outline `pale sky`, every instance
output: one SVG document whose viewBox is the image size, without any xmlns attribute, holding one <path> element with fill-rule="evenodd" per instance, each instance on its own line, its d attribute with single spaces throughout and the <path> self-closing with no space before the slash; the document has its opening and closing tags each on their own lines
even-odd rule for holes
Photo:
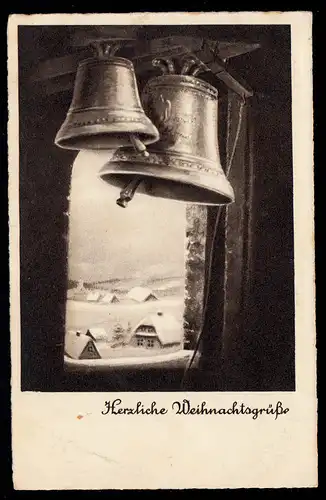
<svg viewBox="0 0 326 500">
<path fill-rule="evenodd" d="M 125 209 L 118 206 L 116 200 L 120 192 L 118 188 L 110 186 L 99 177 L 98 173 L 112 153 L 103 151 L 99 152 L 79 152 L 73 167 L 70 196 L 69 263 L 69 278 L 83 281 L 103 280 L 112 278 L 184 276 L 185 220 L 185 205 L 179 202 L 140 195 L 136 195 Z"/>
</svg>

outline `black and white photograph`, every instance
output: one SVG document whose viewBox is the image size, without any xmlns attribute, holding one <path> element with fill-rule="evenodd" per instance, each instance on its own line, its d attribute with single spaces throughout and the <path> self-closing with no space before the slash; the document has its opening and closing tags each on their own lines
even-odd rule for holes
<svg viewBox="0 0 326 500">
<path fill-rule="evenodd" d="M 291 119 L 291 45 L 290 26 L 59 26 L 19 26 L 20 156 L 22 387 L 27 390 L 80 389 L 105 390 L 183 390 L 183 386 L 193 390 L 295 390 L 292 124 Z"/>
<path fill-rule="evenodd" d="M 154 414 L 163 393 L 174 395 L 172 408 L 184 413 L 205 413 L 203 409 L 212 408 L 208 395 L 229 394 L 229 413 L 246 413 L 242 395 L 263 395 L 265 410 L 256 410 L 283 420 L 291 410 L 281 398 L 297 394 L 302 349 L 298 335 L 298 248 L 295 244 L 298 196 L 295 182 L 296 134 L 295 73 L 293 26 L 279 13 L 270 21 L 266 13 L 251 20 L 251 13 L 208 18 L 184 13 L 167 23 L 165 15 L 122 15 L 128 22 L 119 21 L 119 15 L 70 15 L 36 15 L 34 23 L 22 15 L 12 27 L 16 47 L 9 45 L 17 77 L 15 103 L 9 110 L 18 121 L 10 139 L 15 140 L 15 205 L 20 224 L 15 236 L 19 251 L 14 259 L 17 272 L 17 331 L 12 333 L 18 387 L 21 393 L 55 393 L 69 397 L 95 392 L 100 399 L 103 421 L 109 413 L 146 413 L 147 404 L 139 396 L 127 405 L 123 399 L 142 392 Z M 306 292 L 313 294 L 313 278 L 307 259 Z M 305 333 L 313 361 L 314 324 Z M 306 164 L 308 179 L 313 177 L 312 165 Z M 309 114 L 300 121 L 311 121 Z"/>
</svg>

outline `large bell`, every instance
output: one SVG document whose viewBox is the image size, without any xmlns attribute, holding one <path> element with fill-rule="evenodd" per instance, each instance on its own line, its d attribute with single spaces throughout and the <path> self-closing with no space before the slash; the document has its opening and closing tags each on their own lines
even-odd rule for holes
<svg viewBox="0 0 326 500">
<path fill-rule="evenodd" d="M 220 162 L 218 142 L 218 92 L 213 86 L 195 77 L 198 67 L 190 74 L 174 74 L 174 66 L 168 61 L 166 74 L 152 78 L 147 84 L 142 95 L 142 100 L 145 112 L 157 127 L 160 134 L 160 140 L 148 147 L 149 157 L 140 157 L 130 148 L 121 148 L 116 151 L 110 160 L 100 171 L 101 178 L 110 184 L 124 189 L 116 203 L 124 207 L 132 198 L 135 192 L 146 195 L 199 204 L 212 205 L 228 204 L 234 200 L 234 192 L 224 173 Z M 189 69 L 187 63 L 181 73 Z"/>
<path fill-rule="evenodd" d="M 144 151 L 147 144 L 157 141 L 159 137 L 157 129 L 145 114 L 140 101 L 133 65 L 128 59 L 112 56 L 113 50 L 99 51 L 97 57 L 86 59 L 79 64 L 76 75 L 72 101 L 65 120 L 57 134 L 55 140 L 56 145 L 63 148 L 76 150 L 113 149 L 123 146 L 131 145 L 139 151 Z"/>
</svg>

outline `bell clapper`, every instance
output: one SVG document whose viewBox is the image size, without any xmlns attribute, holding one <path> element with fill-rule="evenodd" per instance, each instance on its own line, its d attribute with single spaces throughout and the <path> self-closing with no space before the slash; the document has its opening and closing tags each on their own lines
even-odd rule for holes
<svg viewBox="0 0 326 500">
<path fill-rule="evenodd" d="M 142 179 L 138 177 L 134 179 L 126 185 L 124 189 L 120 192 L 120 196 L 116 201 L 116 202 L 120 207 L 125 208 L 127 207 L 128 203 L 132 200 L 137 189 L 139 185 L 142 181 Z"/>
<path fill-rule="evenodd" d="M 143 156 L 148 157 L 149 155 L 148 150 L 147 152 L 146 147 L 143 143 L 136 135 L 132 134 L 130 136 L 130 140 L 133 146 L 137 152 Z"/>
</svg>

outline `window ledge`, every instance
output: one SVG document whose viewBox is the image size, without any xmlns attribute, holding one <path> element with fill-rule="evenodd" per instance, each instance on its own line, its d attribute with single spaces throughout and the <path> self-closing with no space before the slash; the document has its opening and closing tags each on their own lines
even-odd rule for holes
<svg viewBox="0 0 326 500">
<path fill-rule="evenodd" d="M 168 368 L 172 369 L 179 368 L 186 368 L 187 364 L 190 360 L 193 354 L 193 350 L 180 350 L 180 351 L 158 355 L 151 357 L 134 357 L 126 358 L 104 359 L 87 359 L 77 360 L 64 356 L 64 362 L 65 370 L 70 371 L 90 372 L 91 371 L 97 372 L 102 371 L 119 370 L 128 370 L 132 369 L 139 370 Z M 196 367 L 197 365 L 199 356 L 197 355 L 193 362 L 192 367 Z"/>
</svg>

